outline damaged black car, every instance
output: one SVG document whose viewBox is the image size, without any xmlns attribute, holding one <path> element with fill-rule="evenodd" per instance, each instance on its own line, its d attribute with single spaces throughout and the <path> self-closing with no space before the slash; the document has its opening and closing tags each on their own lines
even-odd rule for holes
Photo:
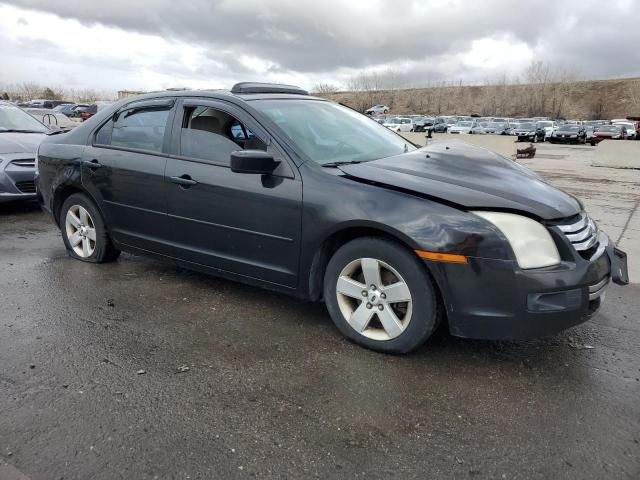
<svg viewBox="0 0 640 480">
<path fill-rule="evenodd" d="M 121 251 L 153 256 L 189 268 L 324 303 L 337 328 L 352 341 L 380 352 L 403 353 L 419 347 L 443 321 L 453 335 L 472 338 L 513 339 L 552 334 L 587 320 L 600 306 L 609 282 L 627 283 L 626 257 L 598 227 L 578 199 L 562 191 L 520 165 L 491 152 L 454 141 L 441 141 L 422 148 L 353 110 L 287 85 L 240 83 L 230 91 L 188 91 L 156 93 L 127 99 L 104 109 L 69 133 L 46 138 L 38 150 L 37 188 L 40 201 L 60 228 L 69 255 L 84 262 L 114 261 Z"/>
</svg>

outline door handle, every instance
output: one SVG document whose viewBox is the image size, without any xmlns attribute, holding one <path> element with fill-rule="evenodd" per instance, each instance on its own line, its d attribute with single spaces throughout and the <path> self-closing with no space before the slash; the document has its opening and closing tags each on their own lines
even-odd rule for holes
<svg viewBox="0 0 640 480">
<path fill-rule="evenodd" d="M 86 167 L 93 169 L 101 168 L 103 165 L 99 163 L 100 162 L 96 159 L 93 159 L 89 161 L 83 161 L 82 164 Z"/>
<path fill-rule="evenodd" d="M 177 184 L 185 187 L 192 186 L 198 184 L 197 180 L 193 180 L 190 176 L 185 174 L 185 175 L 180 176 L 176 176 L 170 177 L 170 181 Z"/>
</svg>

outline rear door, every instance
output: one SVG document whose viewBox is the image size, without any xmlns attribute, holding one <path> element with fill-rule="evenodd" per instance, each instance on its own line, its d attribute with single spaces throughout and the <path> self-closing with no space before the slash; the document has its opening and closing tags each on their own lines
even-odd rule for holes
<svg viewBox="0 0 640 480">
<path fill-rule="evenodd" d="M 125 106 L 97 129 L 92 138 L 92 144 L 85 149 L 82 164 L 82 184 L 97 201 L 104 215 L 112 237 L 116 242 L 147 251 L 169 256 L 173 253 L 170 242 L 167 220 L 167 187 L 164 175 L 168 156 L 167 152 L 175 102 L 173 98 L 134 102 Z"/>
<path fill-rule="evenodd" d="M 222 101 L 186 100 L 178 107 L 174 124 L 174 154 L 168 159 L 166 175 L 168 182 L 168 214 L 177 257 L 186 262 L 287 286 L 294 287 L 297 282 L 301 227 L 302 183 L 297 170 L 250 115 L 237 107 Z M 256 149 L 269 151 L 281 164 L 272 175 L 233 173 L 230 168 L 230 152 L 243 149 Z"/>
</svg>

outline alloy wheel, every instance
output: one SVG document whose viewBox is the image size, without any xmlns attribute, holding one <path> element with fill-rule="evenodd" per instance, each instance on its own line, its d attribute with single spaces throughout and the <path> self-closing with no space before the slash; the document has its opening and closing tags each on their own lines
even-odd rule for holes
<svg viewBox="0 0 640 480">
<path fill-rule="evenodd" d="M 96 234 L 95 225 L 88 211 L 83 207 L 79 205 L 72 205 L 68 210 L 65 219 L 65 230 L 69 244 L 73 250 L 79 257 L 86 258 L 90 257 L 94 253 L 96 246 Z"/>
<path fill-rule="evenodd" d="M 391 266 L 380 260 L 372 258 L 360 258 L 349 263 L 341 272 L 337 280 L 336 291 L 338 305 L 343 316 L 350 326 L 363 336 L 376 340 L 391 340 L 402 334 L 406 329 L 411 319 L 412 313 L 412 297 L 408 286 L 400 274 Z"/>
</svg>

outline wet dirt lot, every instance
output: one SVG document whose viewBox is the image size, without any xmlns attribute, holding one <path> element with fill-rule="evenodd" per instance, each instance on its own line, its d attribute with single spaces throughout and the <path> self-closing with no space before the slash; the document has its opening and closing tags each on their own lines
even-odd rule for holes
<svg viewBox="0 0 640 480">
<path fill-rule="evenodd" d="M 323 306 L 183 270 L 152 260 L 124 255 L 114 264 L 87 265 L 67 257 L 58 231 L 35 205 L 0 206 L 0 478 L 64 479 L 241 478 L 594 478 L 639 478 L 640 470 L 640 287 L 610 287 L 604 307 L 593 320 L 555 337 L 519 342 L 490 342 L 455 339 L 441 329 L 421 350 L 401 358 L 373 353 L 347 342 L 334 328 Z"/>
</svg>

